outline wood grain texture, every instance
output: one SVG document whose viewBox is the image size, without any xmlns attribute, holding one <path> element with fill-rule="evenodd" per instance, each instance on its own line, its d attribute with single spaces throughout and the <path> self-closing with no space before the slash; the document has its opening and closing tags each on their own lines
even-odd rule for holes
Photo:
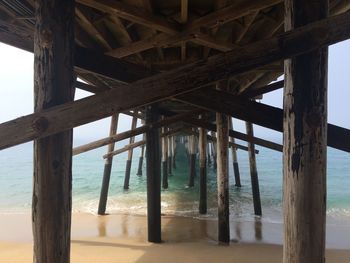
<svg viewBox="0 0 350 263">
<path fill-rule="evenodd" d="M 33 185 L 32 218 L 34 245 L 34 262 L 42 263 L 51 262 L 59 262 L 63 263 L 70 262 L 71 193 L 72 187 L 72 129 L 66 130 L 34 141 L 34 176 Z M 74 0 L 63 1 L 55 0 L 36 1 L 36 18 L 34 42 L 34 112 L 39 112 L 72 101 L 74 97 L 74 89 L 75 77 L 73 72 L 74 46 Z M 34 128 L 39 129 L 45 129 L 47 122 L 43 121 Z"/>
<path fill-rule="evenodd" d="M 147 174 L 147 208 L 148 230 L 148 242 L 161 243 L 161 201 L 160 197 L 161 189 L 161 149 L 159 132 L 159 128 L 155 127 L 148 130 L 146 134 L 146 146 L 147 150 L 146 152 Z M 146 125 L 153 123 L 159 122 L 159 113 L 157 105 L 146 106 Z"/>
<path fill-rule="evenodd" d="M 109 185 L 112 166 L 113 160 L 113 156 L 109 156 L 105 161 L 103 177 L 98 208 L 98 213 L 99 215 L 103 215 L 105 214 L 108 195 Z M 118 124 L 119 114 L 115 114 L 111 116 L 111 121 L 109 135 L 110 137 L 115 135 L 117 131 Z M 114 151 L 115 143 L 114 141 L 109 144 L 108 143 L 108 148 L 107 153 L 112 152 Z"/>
<path fill-rule="evenodd" d="M 325 262 L 325 234 L 326 212 L 326 174 L 327 140 L 327 87 L 328 65 L 328 48 L 321 48 L 285 61 L 284 115 L 283 119 L 284 129 L 283 178 L 284 240 L 283 263 L 297 263 L 301 262 L 318 263 Z M 311 1 L 285 0 L 285 13 L 285 30 L 293 30 L 311 22 L 326 18 L 328 14 L 328 0 Z"/>
<path fill-rule="evenodd" d="M 218 241 L 221 243 L 230 244 L 230 235 L 229 212 L 229 186 L 228 163 L 228 148 L 229 136 L 228 119 L 227 115 L 220 113 L 216 113 L 217 139 L 217 174 L 218 216 Z M 223 83 L 217 84 L 217 89 L 221 90 L 226 89 L 226 82 L 221 82 Z"/>
</svg>

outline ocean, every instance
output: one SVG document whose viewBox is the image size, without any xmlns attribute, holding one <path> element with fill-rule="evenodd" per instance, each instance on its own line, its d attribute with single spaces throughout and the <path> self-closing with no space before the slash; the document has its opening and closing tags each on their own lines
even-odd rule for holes
<svg viewBox="0 0 350 263">
<path fill-rule="evenodd" d="M 0 214 L 17 213 L 28 213 L 31 209 L 32 181 L 32 143 L 27 143 L 0 152 Z M 199 190 L 198 185 L 199 180 L 198 161 L 197 165 L 197 175 L 195 179 L 195 187 L 187 188 L 189 168 L 187 158 L 185 157 L 183 145 L 179 145 L 177 159 L 177 168 L 169 178 L 169 188 L 161 191 L 161 206 L 163 214 L 200 218 L 216 218 L 216 173 L 212 166 L 208 168 L 208 215 L 198 215 Z M 107 213 L 116 214 L 127 214 L 146 215 L 146 174 L 144 161 L 142 177 L 136 175 L 140 153 L 140 148 L 135 148 L 133 158 L 129 190 L 123 190 L 124 177 L 127 153 L 116 156 L 113 163 L 107 207 Z M 104 165 L 104 161 L 102 157 L 106 152 L 106 146 L 98 149 L 78 155 L 73 157 L 73 212 L 84 212 L 96 214 L 97 210 Z M 328 148 L 327 219 L 329 224 L 337 224 L 350 226 L 350 154 L 329 148 Z M 270 223 L 282 223 L 282 154 L 262 147 L 255 147 L 260 151 L 257 155 L 257 163 L 263 214 L 261 220 Z M 237 221 L 250 221 L 255 220 L 250 182 L 248 153 L 238 149 L 238 157 L 242 188 L 234 187 L 233 169 L 230 156 L 229 174 L 230 210 L 231 219 Z M 117 148 L 123 146 L 122 142 L 118 143 Z"/>
</svg>

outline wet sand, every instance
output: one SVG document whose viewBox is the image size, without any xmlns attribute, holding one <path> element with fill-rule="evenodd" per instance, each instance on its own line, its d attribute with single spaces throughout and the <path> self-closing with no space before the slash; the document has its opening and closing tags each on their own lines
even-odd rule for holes
<svg viewBox="0 0 350 263">
<path fill-rule="evenodd" d="M 71 254 L 72 262 L 179 262 L 271 262 L 282 262 L 282 247 L 280 243 L 282 239 L 282 228 L 280 224 L 263 223 L 259 220 L 252 222 L 232 222 L 231 229 L 232 242 L 230 246 L 218 246 L 216 240 L 216 221 L 190 218 L 166 216 L 162 218 L 162 237 L 164 242 L 160 244 L 152 244 L 147 242 L 147 224 L 145 216 L 125 215 L 110 215 L 101 217 L 89 214 L 75 213 L 73 217 L 72 226 L 72 249 Z M 0 262 L 32 262 L 32 254 L 31 220 L 29 214 L 10 214 L 8 215 L 0 215 Z M 332 249 L 327 249 L 327 262 L 350 262 L 350 254 L 349 229 L 335 226 L 328 231 L 335 235 L 329 245 L 329 237 L 326 245 Z"/>
</svg>

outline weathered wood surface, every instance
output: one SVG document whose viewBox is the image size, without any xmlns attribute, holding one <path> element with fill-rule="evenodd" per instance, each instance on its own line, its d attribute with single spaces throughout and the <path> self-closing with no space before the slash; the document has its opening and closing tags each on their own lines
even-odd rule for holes
<svg viewBox="0 0 350 263">
<path fill-rule="evenodd" d="M 163 189 L 167 189 L 168 187 L 168 167 L 167 163 L 168 159 L 168 141 L 166 137 L 162 137 L 162 176 L 162 185 Z M 167 127 L 163 127 L 162 129 L 162 133 L 163 133 L 167 132 L 168 128 Z"/>
<path fill-rule="evenodd" d="M 125 190 L 129 189 L 129 185 L 131 169 L 133 153 L 133 148 L 129 148 L 128 153 L 128 157 L 127 157 L 125 173 L 124 184 L 124 190 Z M 131 126 L 131 130 L 133 130 L 136 128 L 137 124 L 137 118 L 135 117 L 132 118 Z M 134 143 L 135 139 L 135 136 L 133 136 L 129 138 L 129 145 Z"/>
<path fill-rule="evenodd" d="M 249 152 L 248 150 L 249 155 L 250 175 L 251 179 L 252 193 L 253 197 L 254 211 L 255 215 L 261 216 L 262 214 L 261 201 L 260 197 L 259 182 L 257 169 L 255 153 L 254 154 L 255 147 L 254 143 L 249 142 L 248 144 Z M 247 135 L 252 137 L 254 136 L 252 123 L 246 122 L 246 127 Z"/>
<path fill-rule="evenodd" d="M 281 0 L 257 0 L 240 3 L 239 5 L 233 4 L 227 7 L 199 18 L 193 21 L 189 24 L 181 31 L 180 30 L 159 17 L 152 16 L 143 10 L 142 16 L 136 16 L 131 10 L 131 16 L 127 15 L 129 20 L 139 23 L 157 30 L 163 33 L 132 43 L 130 45 L 112 50 L 108 54 L 115 57 L 124 57 L 139 52 L 156 47 L 166 47 L 182 42 L 191 41 L 197 44 L 209 46 L 225 52 L 232 49 L 234 45 L 229 46 L 211 38 L 211 35 L 199 32 L 202 27 L 214 27 L 219 25 L 217 23 L 224 24 L 244 16 L 251 12 L 273 6 L 283 1 Z M 122 11 L 122 17 L 126 13 L 122 3 L 110 5 L 104 1 L 78 0 L 79 2 L 111 15 L 119 15 L 120 11 Z M 144 18 L 148 16 L 148 20 Z"/>
<path fill-rule="evenodd" d="M 98 210 L 98 214 L 100 215 L 104 215 L 105 214 L 108 195 L 109 185 L 112 166 L 113 160 L 113 156 L 108 156 L 108 158 L 106 158 L 104 169 L 103 177 L 100 195 Z M 116 114 L 112 115 L 110 127 L 109 136 L 113 136 L 116 134 L 118 125 L 119 114 Z M 108 149 L 107 152 L 114 152 L 115 142 L 113 142 L 108 145 Z"/>
<path fill-rule="evenodd" d="M 222 79 L 226 79 L 236 74 L 244 72 L 277 60 L 289 58 L 306 52 L 344 40 L 350 37 L 350 12 L 329 18 L 285 33 L 273 38 L 235 49 L 222 55 L 218 55 L 208 60 L 195 63 L 164 73 L 135 82 L 131 86 L 123 87 L 99 94 L 60 106 L 57 106 L 4 123 L 0 125 L 0 132 L 2 136 L 0 143 L 0 149 L 2 149 L 38 138 L 43 137 L 103 118 L 119 112 L 138 107 L 181 94 Z M 90 105 L 99 105 L 98 108 Z"/>
<path fill-rule="evenodd" d="M 217 139 L 217 178 L 218 212 L 218 241 L 221 243 L 230 243 L 230 235 L 229 212 L 229 185 L 228 162 L 228 148 L 229 136 L 228 119 L 227 115 L 220 113 L 216 113 Z M 222 90 L 226 88 L 227 83 L 223 82 L 219 84 L 218 83 L 217 88 Z"/>
<path fill-rule="evenodd" d="M 235 186 L 240 187 L 241 187 L 241 183 L 240 176 L 238 160 L 237 155 L 237 148 L 233 147 L 231 147 L 231 151 L 233 168 L 235 181 Z M 232 130 L 233 130 L 233 121 L 231 117 L 229 119 L 229 129 Z M 229 139 L 230 143 L 235 144 L 235 140 L 231 135 Z"/>
<path fill-rule="evenodd" d="M 55 262 L 70 262 L 70 244 L 72 173 L 72 138 L 73 132 L 70 128 L 45 138 L 34 140 L 34 169 L 32 211 L 32 219 L 34 246 L 33 261 L 38 263 Z M 75 75 L 73 71 L 74 47 L 74 1 L 49 0 L 45 1 L 41 0 L 36 2 L 36 17 L 34 43 L 34 109 L 36 113 L 74 100 L 74 91 Z M 15 132 L 12 136 L 16 136 Z"/>
<path fill-rule="evenodd" d="M 148 230 L 148 241 L 150 242 L 161 243 L 161 198 L 160 194 L 161 190 L 161 156 L 160 141 L 159 130 L 158 126 L 148 130 L 146 134 L 146 144 L 147 152 L 146 150 L 147 184 L 147 208 Z M 159 120 L 159 115 L 158 110 L 156 105 L 146 106 L 146 125 L 158 122 Z"/>
<path fill-rule="evenodd" d="M 199 172 L 200 170 L 199 177 L 200 175 L 199 182 L 200 180 L 199 187 L 200 190 L 199 195 L 199 213 L 202 214 L 206 214 L 207 212 L 207 164 L 206 160 L 207 156 L 206 150 L 207 146 L 207 132 L 205 129 L 201 128 L 199 130 Z"/>
<path fill-rule="evenodd" d="M 196 170 L 196 139 L 194 135 L 190 135 L 189 138 L 188 144 L 189 158 L 189 180 L 188 187 L 194 187 L 195 182 Z"/>
<path fill-rule="evenodd" d="M 283 263 L 289 263 L 306 262 L 317 263 L 325 262 L 326 193 L 327 155 L 327 98 L 328 48 L 322 48 L 285 61 L 285 68 L 284 111 L 283 121 L 284 127 L 284 152 L 283 156 L 284 170 L 283 190 L 284 226 L 284 240 Z M 328 14 L 328 0 L 308 1 L 285 0 L 286 9 L 285 24 L 286 30 L 293 30 L 313 21 L 326 18 Z M 349 144 L 349 139 L 345 140 L 335 137 L 336 142 L 340 144 Z M 332 129 L 328 124 L 328 146 L 330 142 Z"/>
<path fill-rule="evenodd" d="M 217 111 L 228 114 L 235 118 L 254 123 L 258 125 L 278 131 L 283 132 L 283 110 L 272 106 L 243 99 L 227 92 L 210 89 L 203 89 L 201 92 L 186 94 L 186 96 L 178 96 L 176 99 L 202 108 L 206 110 Z M 344 151 L 350 152 L 350 130 L 334 125 L 328 123 L 328 131 L 327 142 L 328 146 Z M 198 122 L 198 120 L 191 120 L 191 122 Z M 258 142 L 254 142 L 255 144 L 259 144 Z"/>
</svg>

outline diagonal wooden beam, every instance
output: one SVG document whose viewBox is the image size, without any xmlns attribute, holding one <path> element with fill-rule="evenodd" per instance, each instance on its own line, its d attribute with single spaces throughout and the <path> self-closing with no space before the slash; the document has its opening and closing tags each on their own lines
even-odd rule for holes
<svg viewBox="0 0 350 263">
<path fill-rule="evenodd" d="M 210 89 L 206 89 L 205 92 L 192 93 L 185 96 L 176 97 L 177 100 L 208 110 L 224 113 L 236 118 L 254 123 L 258 125 L 278 131 L 283 133 L 283 110 L 275 107 L 241 98 L 241 97 L 233 95 L 227 92 Z M 350 152 L 350 130 L 334 125 L 328 123 L 328 146 L 344 151 Z"/>
<path fill-rule="evenodd" d="M 90 7 L 98 10 L 102 12 L 117 16 L 136 23 L 170 34 L 174 34 L 178 32 L 178 28 L 161 17 L 154 16 L 146 11 L 139 8 L 128 5 L 119 1 L 107 0 L 76 0 L 76 2 Z"/>
<path fill-rule="evenodd" d="M 325 19 L 285 33 L 273 38 L 257 42 L 214 57 L 208 60 L 194 63 L 175 70 L 163 73 L 138 81 L 126 86 L 52 108 L 7 122 L 0 125 L 0 132 L 1 136 L 0 149 L 2 149 L 38 138 L 40 138 L 103 118 L 116 113 L 139 107 L 180 95 L 227 78 L 233 75 L 248 71 L 260 66 L 268 64 L 278 60 L 285 59 L 350 38 L 350 12 Z M 218 105 L 222 104 L 221 100 L 217 101 Z"/>
<path fill-rule="evenodd" d="M 113 135 L 84 145 L 78 146 L 73 149 L 73 155 L 77 155 L 106 145 L 133 137 L 147 132 L 150 128 L 158 128 L 182 121 L 186 117 L 199 113 L 201 111 L 191 111 L 193 112 L 188 112 L 172 116 L 158 122 L 144 125 L 135 129 Z"/>
<path fill-rule="evenodd" d="M 80 24 L 80 25 L 90 36 L 92 38 L 102 46 L 106 50 L 111 50 L 112 48 L 110 45 L 106 40 L 101 34 L 98 30 L 89 20 L 83 13 L 80 9 L 76 7 L 75 9 L 75 13 L 78 19 L 75 20 Z"/>
<path fill-rule="evenodd" d="M 230 21 L 237 19 L 246 15 L 253 11 L 264 9 L 264 8 L 275 5 L 281 2 L 281 0 L 256 0 L 252 1 L 244 1 L 241 5 L 234 4 L 197 19 L 191 23 L 182 31 L 175 32 L 169 35 L 169 32 L 158 30 L 164 33 L 162 33 L 147 39 L 136 42 L 126 47 L 122 47 L 107 53 L 110 55 L 117 57 L 123 57 L 139 52 L 156 47 L 164 47 L 178 43 L 182 43 L 187 41 L 191 41 L 198 44 L 207 46 L 226 52 L 229 44 L 224 44 L 216 41 L 209 35 L 199 32 L 202 27 L 213 27 L 218 26 Z"/>
</svg>

